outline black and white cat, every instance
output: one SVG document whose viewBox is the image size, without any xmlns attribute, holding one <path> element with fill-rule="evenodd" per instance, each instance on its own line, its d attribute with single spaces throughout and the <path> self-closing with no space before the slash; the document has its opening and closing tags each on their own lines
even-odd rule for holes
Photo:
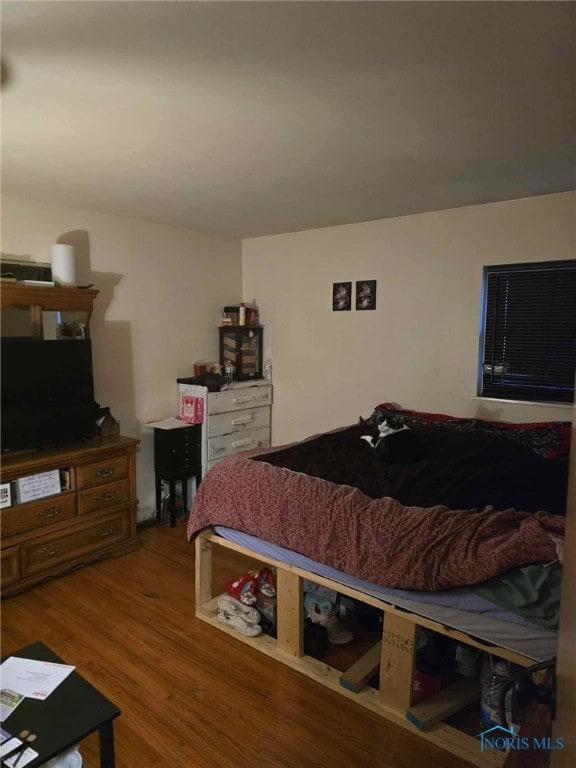
<svg viewBox="0 0 576 768">
<path fill-rule="evenodd" d="M 383 420 L 378 426 L 379 434 L 378 438 L 368 435 L 362 435 L 360 439 L 365 440 L 372 449 L 374 457 L 388 463 L 406 463 L 414 461 L 420 458 L 422 454 L 422 448 L 419 440 L 415 433 L 406 425 L 396 426 L 389 424 L 387 420 Z"/>
</svg>

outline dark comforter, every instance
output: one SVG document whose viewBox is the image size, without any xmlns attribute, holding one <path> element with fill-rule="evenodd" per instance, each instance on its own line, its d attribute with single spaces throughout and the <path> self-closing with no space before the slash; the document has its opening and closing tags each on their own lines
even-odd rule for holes
<svg viewBox="0 0 576 768">
<path fill-rule="evenodd" d="M 196 495 L 188 524 L 189 539 L 206 526 L 221 525 L 234 528 L 300 552 L 309 557 L 385 587 L 433 591 L 478 583 L 519 566 L 556 560 L 556 547 L 549 533 L 562 534 L 564 526 L 563 510 L 566 488 L 566 463 L 543 459 L 524 447 L 502 438 L 471 439 L 468 435 L 442 435 L 438 428 L 425 437 L 424 457 L 414 464 L 390 467 L 375 462 L 360 435 L 371 431 L 363 424 L 317 437 L 294 446 L 223 459 L 206 474 Z"/>
<path fill-rule="evenodd" d="M 527 447 L 507 438 L 480 431 L 466 432 L 441 427 L 413 429 L 422 447 L 422 456 L 418 461 L 402 464 L 387 464 L 374 458 L 374 452 L 359 436 L 367 434 L 376 435 L 377 428 L 365 425 L 357 425 L 326 433 L 255 459 L 334 482 L 355 487 L 372 498 L 392 497 L 403 504 L 426 507 L 441 503 L 454 509 L 481 508 L 490 505 L 498 509 L 514 508 L 527 512 L 545 511 L 560 514 L 565 514 L 568 471 L 568 458 L 546 459 Z"/>
</svg>

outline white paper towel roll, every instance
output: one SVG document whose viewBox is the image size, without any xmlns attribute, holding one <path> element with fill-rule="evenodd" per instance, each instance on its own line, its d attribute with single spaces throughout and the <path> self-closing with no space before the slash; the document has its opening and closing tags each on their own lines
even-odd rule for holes
<svg viewBox="0 0 576 768">
<path fill-rule="evenodd" d="M 52 280 L 63 285 L 76 285 L 76 277 L 75 254 L 74 247 L 66 244 L 56 244 L 51 246 L 51 258 Z"/>
</svg>

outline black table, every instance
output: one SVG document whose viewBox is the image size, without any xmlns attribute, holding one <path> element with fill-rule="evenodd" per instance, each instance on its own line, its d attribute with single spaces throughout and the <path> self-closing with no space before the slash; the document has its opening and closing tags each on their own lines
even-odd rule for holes
<svg viewBox="0 0 576 768">
<path fill-rule="evenodd" d="M 36 768 L 74 746 L 93 732 L 98 731 L 100 750 L 100 768 L 115 768 L 113 720 L 121 714 L 120 709 L 104 696 L 77 672 L 73 671 L 44 701 L 26 698 L 2 724 L 4 730 L 16 737 L 23 729 L 35 734 L 38 738 L 29 746 L 40 754 L 35 760 L 27 764 L 27 768 Z M 36 642 L 12 654 L 17 657 L 59 663 L 66 663 L 41 642 Z"/>
<path fill-rule="evenodd" d="M 154 463 L 156 486 L 156 514 L 157 520 L 162 520 L 162 481 L 168 481 L 169 487 L 169 519 L 171 528 L 175 526 L 176 501 L 177 497 L 176 488 L 176 483 L 180 481 L 184 514 L 188 515 L 188 480 L 194 476 L 198 487 L 201 477 L 201 454 L 202 424 L 188 426 L 167 430 L 159 428 L 154 428 Z"/>
</svg>

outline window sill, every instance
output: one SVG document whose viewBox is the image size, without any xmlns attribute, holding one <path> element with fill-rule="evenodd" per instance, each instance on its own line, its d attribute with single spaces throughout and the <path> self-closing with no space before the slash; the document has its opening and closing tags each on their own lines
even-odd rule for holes
<svg viewBox="0 0 576 768">
<path fill-rule="evenodd" d="M 559 403 L 549 402 L 531 401 L 515 400 L 500 398 L 493 398 L 475 395 L 471 399 L 489 402 L 494 402 L 527 406 L 550 407 L 567 409 L 571 410 L 574 406 L 569 403 Z"/>
</svg>

